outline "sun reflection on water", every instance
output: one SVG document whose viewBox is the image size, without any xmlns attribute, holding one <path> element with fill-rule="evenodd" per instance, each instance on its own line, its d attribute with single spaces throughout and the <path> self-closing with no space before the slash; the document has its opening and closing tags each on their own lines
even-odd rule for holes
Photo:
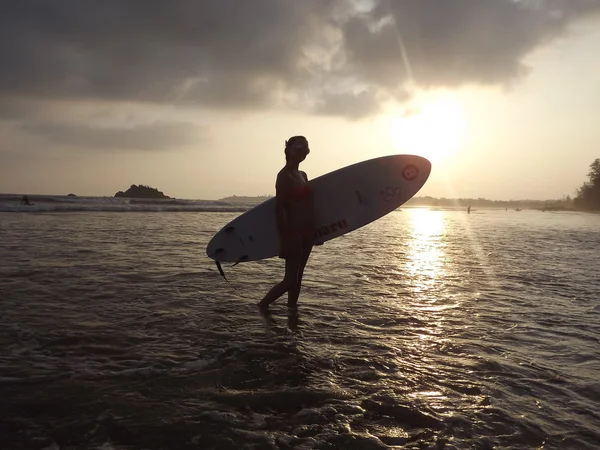
<svg viewBox="0 0 600 450">
<path fill-rule="evenodd" d="M 408 248 L 406 266 L 412 286 L 413 292 L 421 292 L 435 289 L 446 274 L 445 270 L 446 256 L 444 250 L 445 218 L 443 212 L 418 209 L 409 210 L 411 228 Z"/>
<path fill-rule="evenodd" d="M 450 236 L 456 226 L 456 220 L 449 212 L 418 208 L 405 208 L 402 220 L 405 230 L 405 252 L 398 265 L 405 277 L 405 294 L 396 306 L 405 316 L 415 320 L 414 324 L 404 329 L 405 335 L 398 337 L 399 345 L 406 353 L 398 358 L 398 366 L 411 368 L 412 372 L 406 377 L 402 392 L 408 399 L 426 410 L 433 411 L 443 416 L 451 415 L 473 401 L 480 401 L 474 395 L 464 395 L 462 382 L 452 382 L 455 372 L 464 365 L 457 340 L 456 315 L 460 315 L 461 295 L 455 291 L 457 280 L 456 249 Z"/>
</svg>

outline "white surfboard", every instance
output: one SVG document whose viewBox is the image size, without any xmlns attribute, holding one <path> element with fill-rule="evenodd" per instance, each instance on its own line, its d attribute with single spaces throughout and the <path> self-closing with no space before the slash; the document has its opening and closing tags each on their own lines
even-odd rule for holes
<svg viewBox="0 0 600 450">
<path fill-rule="evenodd" d="M 317 225 L 316 238 L 322 243 L 362 227 L 384 216 L 397 208 L 416 194 L 428 179 L 431 169 L 431 163 L 423 157 L 412 155 L 393 155 L 368 160 L 339 169 L 308 181 L 314 192 L 314 206 Z M 209 242 L 206 250 L 209 257 L 219 262 L 244 262 L 260 260 L 277 256 L 279 243 L 275 212 L 275 198 L 271 198 L 239 216 L 224 226 Z"/>
</svg>

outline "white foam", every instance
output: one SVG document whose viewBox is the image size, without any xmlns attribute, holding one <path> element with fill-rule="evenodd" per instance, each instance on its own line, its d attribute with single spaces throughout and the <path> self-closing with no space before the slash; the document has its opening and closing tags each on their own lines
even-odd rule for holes
<svg viewBox="0 0 600 450">
<path fill-rule="evenodd" d="M 239 429 L 234 429 L 233 432 L 238 435 L 242 437 L 247 441 L 252 441 L 257 443 L 257 444 L 277 450 L 280 447 L 275 444 L 275 437 L 270 434 L 268 434 L 261 432 L 256 432 L 247 430 Z"/>
<path fill-rule="evenodd" d="M 201 359 L 194 361 L 190 361 L 183 364 L 182 365 L 183 368 L 193 370 L 200 370 L 216 362 L 216 358 L 212 358 L 210 359 Z"/>
<path fill-rule="evenodd" d="M 215 422 L 220 423 L 226 423 L 231 425 L 235 425 L 243 423 L 243 416 L 237 413 L 229 412 L 217 411 L 214 410 L 210 411 L 205 411 L 200 414 L 199 417 Z"/>
<path fill-rule="evenodd" d="M 105 443 L 98 447 L 97 446 L 97 450 L 118 450 L 119 448 L 114 446 L 109 442 L 105 442 Z"/>
<path fill-rule="evenodd" d="M 221 201 L 203 200 L 157 199 L 136 199 L 109 197 L 79 197 L 57 196 L 30 196 L 31 205 L 20 205 L 20 197 L 0 195 L 0 212 L 40 213 L 87 212 L 243 212 L 256 205 L 252 203 L 230 203 Z"/>
<path fill-rule="evenodd" d="M 60 448 L 58 444 L 54 442 L 52 444 L 48 446 L 43 448 L 42 450 L 60 450 Z"/>
</svg>

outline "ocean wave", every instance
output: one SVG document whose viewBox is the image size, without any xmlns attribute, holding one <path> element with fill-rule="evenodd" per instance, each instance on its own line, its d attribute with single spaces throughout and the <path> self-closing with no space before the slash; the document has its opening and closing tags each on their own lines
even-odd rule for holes
<svg viewBox="0 0 600 450">
<path fill-rule="evenodd" d="M 200 206 L 192 205 L 188 206 L 178 205 L 90 205 L 59 206 L 41 205 L 22 206 L 6 205 L 0 204 L 0 212 L 11 213 L 63 213 L 86 212 L 245 212 L 252 207 L 230 206 L 232 207 L 208 206 Z"/>
<path fill-rule="evenodd" d="M 154 199 L 137 199 L 106 197 L 80 197 L 58 196 L 29 196 L 30 205 L 20 205 L 21 196 L 0 196 L 0 212 L 37 213 L 100 212 L 244 212 L 257 205 L 252 203 L 232 203 L 216 200 Z"/>
</svg>

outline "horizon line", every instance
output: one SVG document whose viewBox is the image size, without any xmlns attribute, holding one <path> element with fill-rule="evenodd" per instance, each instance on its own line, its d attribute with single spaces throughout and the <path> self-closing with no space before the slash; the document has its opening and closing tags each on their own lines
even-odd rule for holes
<svg viewBox="0 0 600 450">
<path fill-rule="evenodd" d="M 437 197 L 430 195 L 412 196 L 405 204 L 412 200 L 423 199 L 427 199 L 441 201 L 470 201 L 475 202 L 480 201 L 501 203 L 516 202 L 566 202 L 573 201 L 573 197 L 567 195 L 560 198 L 535 199 L 531 198 L 505 199 L 493 199 L 482 197 Z M 180 200 L 203 201 L 220 201 L 232 198 L 261 199 L 267 199 L 276 196 L 272 194 L 252 195 L 244 195 L 232 194 L 223 197 L 215 198 L 195 198 L 173 197 L 163 200 Z M 18 197 L 27 196 L 36 197 L 68 197 L 70 194 L 33 193 L 6 193 L 0 192 L 0 196 L 9 197 L 13 196 Z M 113 195 L 80 195 L 72 194 L 70 195 L 79 198 L 118 198 Z M 122 198 L 138 198 L 136 197 L 119 197 Z"/>
</svg>

